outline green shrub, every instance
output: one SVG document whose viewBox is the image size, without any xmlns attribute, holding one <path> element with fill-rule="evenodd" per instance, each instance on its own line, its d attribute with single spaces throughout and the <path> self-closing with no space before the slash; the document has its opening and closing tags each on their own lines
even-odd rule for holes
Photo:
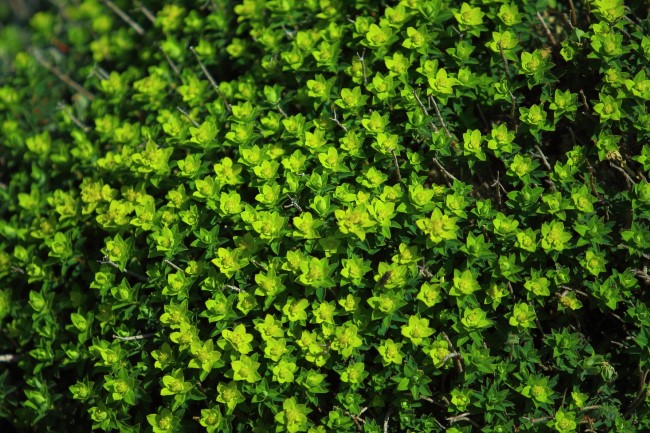
<svg viewBox="0 0 650 433">
<path fill-rule="evenodd" d="M 567 1 L 321 0 L 165 1 L 60 0 L 26 12 L 0 8 L 0 164 L 0 419 L 22 431 L 217 432 L 619 432 L 650 431 L 649 387 L 650 135 L 650 26 L 646 5 L 619 0 Z M 33 2 L 10 2 L 15 9 Z"/>
</svg>

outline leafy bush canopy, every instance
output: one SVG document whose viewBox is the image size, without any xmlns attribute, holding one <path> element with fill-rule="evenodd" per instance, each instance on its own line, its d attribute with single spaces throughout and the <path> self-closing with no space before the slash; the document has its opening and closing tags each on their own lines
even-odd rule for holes
<svg viewBox="0 0 650 433">
<path fill-rule="evenodd" d="M 28 26 L 13 23 L 6 5 L 1 6 L 0 76 L 0 418 L 20 429 L 37 431 L 234 432 L 626 432 L 650 430 L 648 398 L 649 349 L 650 153 L 650 27 L 646 6 L 617 0 L 569 1 L 324 0 L 162 1 L 61 0 L 37 11 L 13 11 L 15 20 L 29 16 Z"/>
</svg>

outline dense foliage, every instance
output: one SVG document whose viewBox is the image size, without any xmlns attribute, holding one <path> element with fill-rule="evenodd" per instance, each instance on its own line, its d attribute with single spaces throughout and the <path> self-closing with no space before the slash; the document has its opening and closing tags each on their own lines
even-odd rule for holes
<svg viewBox="0 0 650 433">
<path fill-rule="evenodd" d="M 209 0 L 57 0 L 28 11 L 36 2 L 9 2 L 0 9 L 0 207 L 0 419 L 22 431 L 217 432 L 650 432 L 650 275 L 650 183 L 650 26 L 647 5 L 619 0 L 467 0 Z"/>
</svg>

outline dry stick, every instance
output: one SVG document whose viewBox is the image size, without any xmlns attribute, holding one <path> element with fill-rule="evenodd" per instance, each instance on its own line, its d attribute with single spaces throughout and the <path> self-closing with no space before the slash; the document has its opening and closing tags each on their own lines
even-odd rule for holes
<svg viewBox="0 0 650 433">
<path fill-rule="evenodd" d="M 499 50 L 502 60 L 507 79 L 508 79 L 509 82 L 511 78 L 510 75 L 507 60 L 503 51 L 501 41 L 499 41 L 497 45 L 498 45 Z"/>
<path fill-rule="evenodd" d="M 222 287 L 226 287 L 239 293 L 240 292 L 244 291 L 243 290 L 236 286 L 232 285 L 227 285 L 227 284 Z"/>
<path fill-rule="evenodd" d="M 573 26 L 573 27 L 577 27 L 577 24 L 576 13 L 574 5 L 573 0 L 568 0 L 571 14 L 571 22 Z"/>
<path fill-rule="evenodd" d="M 180 71 L 178 67 L 164 50 L 162 47 L 159 47 L 161 52 L 162 52 L 166 60 L 172 69 L 175 74 L 180 77 Z"/>
<path fill-rule="evenodd" d="M 288 115 L 286 113 L 278 103 L 275 106 L 283 117 L 286 118 L 288 118 Z"/>
<path fill-rule="evenodd" d="M 432 101 L 437 116 L 441 124 L 441 126 L 446 133 L 447 137 L 452 137 L 442 117 L 438 106 L 437 103 L 433 97 L 434 96 L 430 96 L 430 100 Z"/>
<path fill-rule="evenodd" d="M 392 153 L 395 167 L 396 174 L 398 178 L 398 182 L 400 182 L 400 184 L 402 180 L 398 162 L 396 154 L 394 150 L 392 149 L 389 151 Z"/>
<path fill-rule="evenodd" d="M 562 15 L 564 23 L 572 30 L 570 31 L 575 31 L 575 27 L 574 26 L 569 19 L 568 15 L 565 13 L 562 14 Z"/>
<path fill-rule="evenodd" d="M 152 333 L 147 333 L 149 334 L 140 334 L 133 336 L 122 337 L 115 334 L 113 335 L 113 339 L 115 339 L 123 341 L 131 341 L 144 339 L 153 337 L 156 334 Z"/>
<path fill-rule="evenodd" d="M 388 433 L 388 425 L 392 411 L 392 407 L 389 407 L 389 408 L 385 416 L 383 424 L 383 433 Z"/>
<path fill-rule="evenodd" d="M 57 106 L 57 108 L 65 113 L 71 120 L 74 123 L 85 132 L 89 132 L 90 128 L 81 122 L 63 102 L 60 102 Z"/>
<path fill-rule="evenodd" d="M 646 383 L 646 379 L 648 375 L 649 371 L 642 371 L 639 366 L 639 389 L 636 398 L 630 404 L 624 415 L 625 418 L 632 414 L 632 413 L 646 397 L 648 394 L 648 388 Z"/>
<path fill-rule="evenodd" d="M 557 45 L 557 41 L 548 27 L 544 19 L 539 12 L 537 10 L 536 14 L 542 25 L 544 29 L 548 39 L 552 46 L 556 46 Z"/>
<path fill-rule="evenodd" d="M 427 116 L 429 116 L 429 114 L 426 108 L 421 101 L 417 94 L 415 89 L 413 89 L 412 92 L 415 98 L 423 113 Z M 430 128 L 434 130 L 437 134 L 439 132 L 438 128 L 436 126 L 433 122 L 434 121 L 430 120 L 429 123 Z"/>
<path fill-rule="evenodd" d="M 365 48 L 364 48 L 361 55 L 357 54 L 358 59 L 360 60 L 362 64 L 362 68 L 364 83 L 364 85 L 367 84 L 366 68 L 365 63 L 365 59 L 364 61 L 365 55 Z"/>
<path fill-rule="evenodd" d="M 622 168 L 618 166 L 611 161 L 609 161 L 609 165 L 616 170 L 620 172 L 624 175 L 625 178 L 629 188 L 632 188 L 632 185 L 636 184 L 636 183 L 626 171 Z"/>
<path fill-rule="evenodd" d="M 511 107 L 510 117 L 515 120 L 515 132 L 517 132 L 518 128 L 518 122 L 516 118 L 515 117 L 516 104 L 516 100 L 511 90 L 508 90 L 512 102 Z"/>
<path fill-rule="evenodd" d="M 581 96 L 583 105 L 584 105 L 586 111 L 589 111 L 590 109 L 585 95 L 583 89 L 580 89 L 579 93 Z"/>
<path fill-rule="evenodd" d="M 295 200 L 288 194 L 287 193 L 287 198 L 289 199 L 291 203 L 289 205 L 285 205 L 284 208 L 293 207 L 294 207 L 302 213 L 303 211 L 303 210 Z"/>
<path fill-rule="evenodd" d="M 104 3 L 112 10 L 140 35 L 144 35 L 145 33 L 144 29 L 138 24 L 133 20 L 123 11 L 110 0 L 102 0 L 103 4 Z"/>
<path fill-rule="evenodd" d="M 95 96 L 90 92 L 84 88 L 79 84 L 73 80 L 67 75 L 62 72 L 59 68 L 55 66 L 51 63 L 44 59 L 40 53 L 36 51 L 30 52 L 37 62 L 47 69 L 55 75 L 62 81 L 69 86 L 90 100 L 94 100 Z"/>
<path fill-rule="evenodd" d="M 196 127 L 200 127 L 199 123 L 194 120 L 187 112 L 180 107 L 176 106 L 177 110 L 183 115 Z"/>
<path fill-rule="evenodd" d="M 141 4 L 140 6 L 140 10 L 145 16 L 152 24 L 155 24 L 156 20 L 155 16 L 153 14 L 148 8 Z"/>
<path fill-rule="evenodd" d="M 437 159 L 438 158 L 433 158 L 433 161 L 445 176 L 455 181 L 457 181 L 459 180 L 455 177 L 445 169 Z"/>
<path fill-rule="evenodd" d="M 534 145 L 539 154 L 545 166 L 549 171 L 550 172 L 552 172 L 552 168 L 549 163 L 547 159 L 538 145 Z M 553 191 L 557 191 L 554 183 L 549 177 L 548 181 Z"/>
<path fill-rule="evenodd" d="M 348 129 L 342 124 L 340 122 L 337 117 L 337 113 L 335 109 L 334 108 L 333 113 L 334 117 L 329 119 L 333 121 L 347 133 L 348 131 Z"/>
<path fill-rule="evenodd" d="M 97 260 L 98 263 L 103 264 L 107 264 L 117 269 L 124 274 L 132 276 L 142 281 L 148 281 L 147 277 L 128 270 L 126 269 L 120 269 L 118 264 L 109 259 L 105 256 L 102 260 Z"/>
<path fill-rule="evenodd" d="M 21 356 L 16 354 L 0 354 L 0 363 L 12 363 L 17 362 L 20 360 Z"/>
<path fill-rule="evenodd" d="M 552 417 L 547 416 L 545 417 L 535 418 L 525 417 L 521 417 L 525 420 L 528 421 L 532 424 L 534 424 L 547 421 L 552 419 Z"/>
<path fill-rule="evenodd" d="M 492 187 L 498 186 L 497 187 L 497 202 L 500 207 L 502 205 L 501 198 L 501 191 L 503 191 L 503 193 L 507 195 L 507 191 L 501 183 L 499 178 L 500 174 L 498 170 L 497 173 L 497 177 L 495 181 L 491 186 Z"/>
<path fill-rule="evenodd" d="M 632 269 L 637 277 L 638 277 L 643 280 L 645 284 L 650 284 L 650 276 L 648 273 L 647 267 L 643 267 L 645 268 L 642 270 L 636 269 Z M 646 259 L 650 260 L 650 255 L 649 255 L 642 253 L 642 256 Z"/>
<path fill-rule="evenodd" d="M 456 416 L 445 418 L 450 424 L 453 424 L 459 421 L 466 421 L 470 423 L 473 426 L 479 429 L 481 428 L 479 424 L 469 418 L 468 419 L 469 412 L 465 412 Z"/>
<path fill-rule="evenodd" d="M 183 272 L 183 270 L 172 262 L 170 260 L 166 259 L 163 261 L 168 265 L 180 272 Z"/>
<path fill-rule="evenodd" d="M 106 80 L 110 78 L 107 72 L 102 68 L 95 63 L 91 72 L 91 73 L 88 77 L 92 76 L 91 75 L 95 75 L 98 79 L 102 80 Z"/>
<path fill-rule="evenodd" d="M 227 101 L 225 97 L 219 88 L 216 82 L 203 63 L 200 59 L 193 46 L 190 46 L 189 48 L 195 56 L 204 74 L 208 79 L 223 102 L 229 114 L 232 112 L 230 104 Z"/>
<path fill-rule="evenodd" d="M 442 334 L 449 346 L 457 356 L 455 357 L 454 358 L 458 372 L 458 373 L 462 373 L 463 369 L 461 361 L 462 357 L 461 356 L 453 347 L 453 345 L 447 334 L 443 332 Z"/>
<path fill-rule="evenodd" d="M 253 259 L 250 259 L 251 264 L 252 263 L 259 268 L 265 270 L 263 271 L 268 271 L 268 268 L 264 265 L 257 261 Z"/>
<path fill-rule="evenodd" d="M 596 186 L 594 171 L 593 167 L 587 158 L 584 159 L 586 163 L 589 175 L 589 182 L 593 193 L 601 204 L 605 205 L 606 203 L 602 196 L 598 192 Z M 574 136 L 573 129 L 569 128 L 571 135 Z M 575 145 L 575 138 L 574 143 Z"/>
</svg>

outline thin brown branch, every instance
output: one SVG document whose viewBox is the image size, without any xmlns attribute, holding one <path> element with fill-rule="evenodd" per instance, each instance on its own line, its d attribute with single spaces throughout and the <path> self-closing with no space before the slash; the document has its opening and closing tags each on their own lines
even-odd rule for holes
<svg viewBox="0 0 650 433">
<path fill-rule="evenodd" d="M 165 259 L 164 262 L 168 265 L 175 269 L 176 270 L 180 272 L 183 272 L 183 270 L 178 266 L 174 264 L 174 263 L 167 259 Z"/>
<path fill-rule="evenodd" d="M 111 266 L 123 273 L 134 277 L 142 281 L 148 281 L 147 277 L 125 269 L 120 269 L 118 264 L 109 259 L 106 256 L 101 260 L 96 261 L 100 264 L 106 264 Z"/>
<path fill-rule="evenodd" d="M 149 334 L 138 334 L 138 335 L 122 337 L 114 334 L 112 338 L 118 340 L 123 341 L 131 341 L 145 339 L 153 337 L 156 334 L 152 333 L 147 333 Z"/>
<path fill-rule="evenodd" d="M 144 29 L 138 24 L 127 14 L 116 5 L 110 0 L 101 0 L 105 4 L 114 12 L 124 21 L 140 35 L 144 35 L 145 33 Z"/>
<path fill-rule="evenodd" d="M 457 181 L 459 180 L 446 170 L 438 160 L 437 158 L 433 158 L 433 161 L 443 174 L 443 175 L 452 180 Z"/>
<path fill-rule="evenodd" d="M 13 363 L 17 362 L 21 359 L 21 355 L 13 354 L 0 354 L 0 363 Z"/>
<path fill-rule="evenodd" d="M 451 341 L 445 332 L 442 332 L 443 337 L 444 337 L 448 344 L 453 354 L 457 355 L 453 357 L 456 365 L 457 370 L 459 374 L 463 372 L 463 368 L 461 360 L 462 360 L 462 356 L 455 350 L 453 345 Z"/>
<path fill-rule="evenodd" d="M 573 1 L 574 0 L 568 0 L 569 5 L 570 9 L 571 17 L 571 22 L 573 26 L 573 27 L 577 27 L 577 23 L 575 7 Z"/>
<path fill-rule="evenodd" d="M 200 127 L 200 124 L 191 117 L 188 112 L 187 112 L 180 107 L 176 106 L 177 110 L 185 117 L 195 126 L 193 127 Z"/>
<path fill-rule="evenodd" d="M 447 127 L 443 118 L 442 117 L 437 103 L 433 96 L 430 96 L 430 100 L 431 100 L 434 106 L 435 111 L 443 129 L 448 137 L 452 137 Z"/>
<path fill-rule="evenodd" d="M 193 46 L 190 46 L 190 50 L 195 56 L 204 74 L 208 79 L 219 96 L 222 100 L 229 114 L 232 110 L 230 105 L 227 101 L 224 94 L 221 91 L 215 80 L 209 72 L 203 63 L 200 59 Z"/>
<path fill-rule="evenodd" d="M 333 117 L 329 119 L 335 122 L 335 123 L 347 133 L 348 131 L 348 130 L 343 124 L 342 125 L 338 119 L 337 114 L 337 112 L 335 108 L 333 111 Z"/>
<path fill-rule="evenodd" d="M 624 177 L 625 178 L 629 188 L 633 188 L 631 187 L 636 183 L 628 173 L 621 167 L 620 167 L 612 162 L 614 161 L 609 161 L 609 165 L 613 168 L 621 173 Z"/>
<path fill-rule="evenodd" d="M 147 19 L 153 24 L 155 24 L 156 20 L 155 16 L 154 15 L 148 8 L 141 4 L 140 5 L 140 10 Z"/>
<path fill-rule="evenodd" d="M 160 50 L 168 63 L 175 74 L 179 77 L 180 77 L 180 71 L 178 67 L 164 50 L 161 46 Z"/>
<path fill-rule="evenodd" d="M 87 132 L 91 129 L 80 121 L 72 112 L 68 106 L 67 106 L 62 102 L 57 105 L 58 109 L 62 111 L 69 117 L 72 122 L 85 132 Z"/>
<path fill-rule="evenodd" d="M 420 108 L 425 115 L 425 116 L 429 117 L 429 114 L 426 108 L 423 104 L 418 95 L 415 89 L 412 89 L 412 92 Z M 436 126 L 431 119 L 429 122 L 429 127 L 437 133 L 439 132 L 438 128 Z"/>
<path fill-rule="evenodd" d="M 503 52 L 501 41 L 499 40 L 497 44 L 499 49 L 499 50 L 502 60 L 506 77 L 510 82 L 510 78 L 511 79 L 507 60 L 504 51 Z"/>
<path fill-rule="evenodd" d="M 541 14 L 537 10 L 536 14 L 542 25 L 544 29 L 549 42 L 552 46 L 556 46 L 557 45 L 557 41 L 548 27 L 544 19 Z"/>
<path fill-rule="evenodd" d="M 363 75 L 364 85 L 367 84 L 366 66 L 365 63 L 365 49 L 364 47 L 360 56 L 357 52 L 357 56 L 359 60 L 362 64 L 362 71 Z"/>
<path fill-rule="evenodd" d="M 37 51 L 33 50 L 31 53 L 35 60 L 40 64 L 47 69 L 63 82 L 72 88 L 76 91 L 84 96 L 89 100 L 94 100 L 95 96 L 89 91 L 79 84 L 72 79 L 68 75 L 64 73 L 57 67 L 48 61 Z"/>
<path fill-rule="evenodd" d="M 389 151 L 392 153 L 395 169 L 398 180 L 398 182 L 400 182 L 401 184 L 402 179 L 400 170 L 399 165 L 395 151 L 392 149 Z"/>
</svg>

